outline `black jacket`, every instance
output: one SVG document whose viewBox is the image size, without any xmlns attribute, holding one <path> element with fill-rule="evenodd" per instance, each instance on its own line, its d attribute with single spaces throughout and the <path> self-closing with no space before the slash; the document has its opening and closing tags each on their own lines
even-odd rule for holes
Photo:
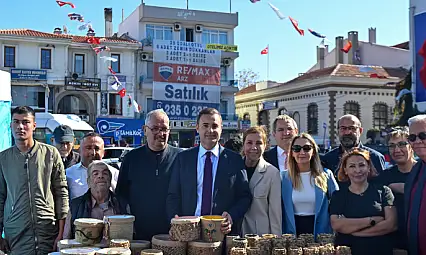
<svg viewBox="0 0 426 255">
<path fill-rule="evenodd" d="M 280 168 L 279 167 L 277 151 L 277 146 L 275 146 L 275 147 L 269 150 L 264 152 L 264 159 L 269 163 L 276 167 L 279 171 Z"/>
<path fill-rule="evenodd" d="M 324 167 L 330 169 L 335 175 L 337 181 L 337 175 L 340 165 L 341 158 L 343 154 L 343 150 L 340 146 L 338 147 L 333 149 L 327 153 L 322 156 L 320 156 L 323 166 Z M 368 150 L 370 153 L 370 155 L 373 165 L 378 173 L 379 175 L 385 168 L 385 163 L 384 156 L 379 152 L 375 150 L 360 144 L 359 147 L 362 149 Z"/>
<path fill-rule="evenodd" d="M 80 162 L 81 160 L 80 154 L 74 151 L 71 151 L 71 152 L 63 162 L 64 164 L 64 169 L 66 169 Z"/>
<path fill-rule="evenodd" d="M 116 189 L 116 194 L 122 206 L 129 206 L 131 214 L 135 216 L 135 240 L 151 240 L 153 235 L 160 234 L 167 234 L 170 227 L 170 221 L 167 220 L 166 211 L 166 200 L 173 162 L 181 149 L 169 145 L 162 153 L 151 151 L 146 144 L 129 152 L 125 155 L 122 163 Z"/>
<path fill-rule="evenodd" d="M 89 189 L 85 194 L 79 197 L 72 199 L 70 208 L 71 210 L 71 223 L 72 235 L 71 233 L 72 238 L 70 239 L 74 239 L 75 229 L 74 222 L 76 219 L 83 218 L 91 218 L 92 200 L 91 190 Z M 113 208 L 115 214 L 126 214 L 124 213 L 125 211 L 121 213 L 119 204 L 117 199 L 113 192 L 110 191 L 110 200 L 112 204 Z"/>
</svg>

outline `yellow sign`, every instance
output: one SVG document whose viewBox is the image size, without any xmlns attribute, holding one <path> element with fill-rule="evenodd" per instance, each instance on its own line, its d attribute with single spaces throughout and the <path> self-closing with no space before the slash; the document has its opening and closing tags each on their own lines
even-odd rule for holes
<svg viewBox="0 0 426 255">
<path fill-rule="evenodd" d="M 207 50 L 219 50 L 229 52 L 237 52 L 238 50 L 238 46 L 234 45 L 230 45 L 216 44 L 207 44 L 206 47 Z"/>
</svg>

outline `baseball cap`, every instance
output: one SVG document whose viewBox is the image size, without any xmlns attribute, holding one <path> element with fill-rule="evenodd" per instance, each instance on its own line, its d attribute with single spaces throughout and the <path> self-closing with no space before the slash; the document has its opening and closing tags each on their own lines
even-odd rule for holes
<svg viewBox="0 0 426 255">
<path fill-rule="evenodd" d="M 70 127 L 66 125 L 61 125 L 56 128 L 55 129 L 53 133 L 54 137 L 56 143 L 69 142 L 74 142 L 74 133 L 71 127 Z"/>
</svg>

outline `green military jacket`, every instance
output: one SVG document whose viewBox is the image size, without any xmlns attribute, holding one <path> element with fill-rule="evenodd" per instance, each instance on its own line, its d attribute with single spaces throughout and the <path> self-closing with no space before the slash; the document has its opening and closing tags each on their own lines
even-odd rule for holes
<svg viewBox="0 0 426 255">
<path fill-rule="evenodd" d="M 57 236 L 58 232 L 57 220 L 66 218 L 69 208 L 67 183 L 66 179 L 64 166 L 60 155 L 58 151 L 55 147 L 35 141 L 34 147 L 27 153 L 21 153 L 18 148 L 14 146 L 4 151 L 0 152 L 0 230 L 4 230 L 5 238 L 9 245 L 11 250 L 10 255 L 43 255 L 53 251 L 53 243 Z"/>
</svg>

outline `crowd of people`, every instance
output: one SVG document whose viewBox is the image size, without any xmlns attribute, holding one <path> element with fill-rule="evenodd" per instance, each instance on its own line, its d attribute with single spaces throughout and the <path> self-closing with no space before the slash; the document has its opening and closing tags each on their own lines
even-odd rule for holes
<svg viewBox="0 0 426 255">
<path fill-rule="evenodd" d="M 222 131 L 222 117 L 216 109 L 208 108 L 201 111 L 196 119 L 196 129 L 200 137 L 200 145 L 184 151 L 168 144 L 170 129 L 168 115 L 160 108 L 148 113 L 143 127 L 147 140 L 146 144 L 127 153 L 119 170 L 103 162 L 104 144 L 102 137 L 96 133 L 88 133 L 82 138 L 79 153 L 72 150 L 75 139 L 72 129 L 60 125 L 54 132 L 54 147 L 34 140 L 33 133 L 36 127 L 34 110 L 24 105 L 12 110 L 12 132 L 16 144 L 0 153 L 0 230 L 4 230 L 4 237 L 0 238 L 0 249 L 11 255 L 45 255 L 55 250 L 60 239 L 74 239 L 74 220 L 80 218 L 102 219 L 106 216 L 122 214 L 135 215 L 134 240 L 150 240 L 155 234 L 168 234 L 171 218 L 184 216 L 222 215 L 225 219 L 221 227 L 222 233 L 235 235 L 254 234 L 308 234 L 335 233 L 335 246 L 350 246 L 353 255 L 374 255 L 401 254 L 426 255 L 426 176 L 423 163 L 426 159 L 426 115 L 419 115 L 410 119 L 407 127 L 396 127 L 387 137 L 389 151 L 395 165 L 385 170 L 383 154 L 362 145 L 360 140 L 363 130 L 360 120 L 352 115 L 343 115 L 338 122 L 338 135 L 341 145 L 321 156 L 318 146 L 313 137 L 306 133 L 300 133 L 297 124 L 290 116 L 280 115 L 273 121 L 272 134 L 277 145 L 268 151 L 268 133 L 263 127 L 251 127 L 244 132 L 242 140 L 228 141 L 223 147 L 219 143 Z"/>
</svg>

